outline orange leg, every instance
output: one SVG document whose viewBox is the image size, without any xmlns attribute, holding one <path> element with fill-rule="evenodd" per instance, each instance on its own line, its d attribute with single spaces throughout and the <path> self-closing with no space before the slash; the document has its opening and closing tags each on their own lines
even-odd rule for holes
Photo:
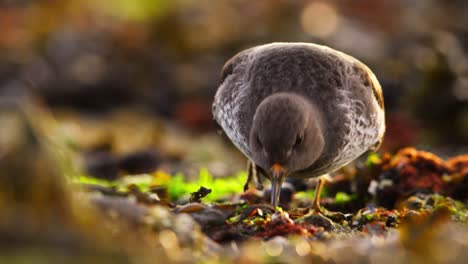
<svg viewBox="0 0 468 264">
<path fill-rule="evenodd" d="M 311 208 L 313 211 L 322 213 L 323 212 L 320 206 L 320 195 L 326 180 L 323 176 L 322 176 L 318 178 L 318 181 L 316 186 L 314 198 L 312 204 L 312 208 Z"/>
</svg>

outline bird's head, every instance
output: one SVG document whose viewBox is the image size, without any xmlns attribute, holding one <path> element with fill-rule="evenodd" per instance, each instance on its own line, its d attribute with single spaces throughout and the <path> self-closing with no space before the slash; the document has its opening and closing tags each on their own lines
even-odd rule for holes
<svg viewBox="0 0 468 264">
<path fill-rule="evenodd" d="M 307 168 L 313 164 L 320 156 L 324 148 L 325 142 L 323 132 L 322 118 L 320 113 L 311 102 L 298 95 L 290 93 L 278 93 L 268 97 L 262 101 L 258 107 L 254 116 L 253 124 L 250 134 L 250 148 L 254 162 L 268 172 L 270 172 L 270 177 L 272 184 L 272 191 L 271 202 L 275 207 L 278 203 L 280 188 L 286 176 L 290 174 Z"/>
</svg>

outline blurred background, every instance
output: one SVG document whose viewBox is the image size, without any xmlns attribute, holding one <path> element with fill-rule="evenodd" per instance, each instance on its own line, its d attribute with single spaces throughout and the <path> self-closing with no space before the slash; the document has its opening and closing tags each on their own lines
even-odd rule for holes
<svg viewBox="0 0 468 264">
<path fill-rule="evenodd" d="M 194 164 L 216 160 L 207 165 L 214 174 L 227 174 L 244 166 L 244 160 L 226 140 L 221 142 L 211 115 L 211 105 L 223 63 L 242 49 L 275 41 L 310 42 L 327 45 L 355 56 L 371 68 L 382 84 L 387 112 L 387 132 L 382 151 L 392 151 L 405 146 L 415 146 L 447 156 L 466 152 L 468 144 L 468 26 L 466 19 L 468 3 L 462 0 L 345 0 L 297 1 L 277 0 L 266 1 L 228 0 L 81 0 L 3 0 L 0 4 L 0 98 L 21 98 L 26 96 L 48 107 L 59 122 L 60 129 L 74 147 L 85 154 L 85 163 L 90 172 L 111 178 L 115 177 L 117 169 L 111 166 L 116 159 L 108 153 L 120 155 L 118 159 L 129 159 L 129 172 L 150 171 L 162 163 L 179 164 L 182 159 Z M 232 163 L 225 165 L 226 155 L 234 156 Z M 181 168 L 169 166 L 174 172 Z"/>
<path fill-rule="evenodd" d="M 258 199 L 259 193 L 242 191 L 246 160 L 220 132 L 212 119 L 211 106 L 224 62 L 243 49 L 271 42 L 309 42 L 327 45 L 356 57 L 372 69 L 381 83 L 385 98 L 387 131 L 380 153 L 394 153 L 407 145 L 432 152 L 444 159 L 468 152 L 468 1 L 456 0 L 183 0 L 0 0 L 0 263 L 152 263 L 156 260 L 189 263 L 208 256 L 220 262 L 219 253 L 241 257 L 238 262 L 261 263 L 283 253 L 285 263 L 302 263 L 290 258 L 290 251 L 298 257 L 309 256 L 303 263 L 349 263 L 352 258 L 358 263 L 393 263 L 415 258 L 415 263 L 465 263 L 467 243 L 466 214 L 468 179 L 467 154 L 445 162 L 431 154 L 407 149 L 394 156 L 373 154 L 340 171 L 322 202 L 329 205 L 350 202 L 332 210 L 341 211 L 352 202 L 355 222 L 365 224 L 383 209 L 375 206 L 387 206 L 386 216 L 360 229 L 338 230 L 351 235 L 347 243 L 321 244 L 314 238 L 325 239 L 319 228 L 312 238 L 294 237 L 287 242 L 280 236 L 266 243 L 250 236 L 254 243 L 236 244 L 244 239 L 238 226 L 228 225 L 224 214 L 251 209 L 220 205 L 191 204 L 186 197 L 201 186 L 213 188 L 212 196 L 229 193 L 227 202 Z M 294 207 L 305 207 L 312 197 L 298 195 L 312 186 L 293 181 L 294 186 L 285 187 L 282 197 L 296 197 Z M 423 191 L 436 196 L 411 196 L 401 212 L 394 210 L 395 201 L 403 191 L 413 191 L 422 186 Z M 448 206 L 460 222 L 441 227 L 448 215 L 447 210 L 432 211 L 441 204 Z M 396 232 L 393 227 L 405 213 L 411 221 Z M 371 183 L 388 186 L 371 197 Z M 174 193 L 183 198 L 169 200 Z M 244 255 L 258 260 L 242 259 Z"/>
</svg>

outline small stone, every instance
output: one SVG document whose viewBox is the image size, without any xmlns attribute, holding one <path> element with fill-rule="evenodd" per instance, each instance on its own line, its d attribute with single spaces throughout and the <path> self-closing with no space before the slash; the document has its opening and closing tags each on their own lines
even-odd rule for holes
<svg viewBox="0 0 468 264">
<path fill-rule="evenodd" d="M 114 180 L 118 178 L 118 171 L 119 171 L 118 167 L 117 160 L 110 152 L 99 151 L 97 152 L 93 152 L 85 154 L 85 163 L 86 171 L 88 174 L 97 178 L 109 180 Z"/>
<path fill-rule="evenodd" d="M 139 151 L 136 151 L 128 154 L 118 159 L 118 164 L 119 168 L 129 174 L 135 174 L 150 173 L 156 170 L 160 162 L 160 158 L 158 153 L 153 150 L 143 150 Z"/>
</svg>

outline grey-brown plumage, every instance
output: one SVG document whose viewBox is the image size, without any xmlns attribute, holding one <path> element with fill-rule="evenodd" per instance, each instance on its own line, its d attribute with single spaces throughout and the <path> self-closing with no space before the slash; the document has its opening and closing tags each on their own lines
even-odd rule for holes
<svg viewBox="0 0 468 264">
<path fill-rule="evenodd" d="M 315 177 L 335 170 L 355 159 L 368 150 L 379 146 L 385 130 L 383 102 L 380 86 L 375 76 L 363 63 L 348 55 L 324 46 L 302 43 L 275 43 L 255 47 L 242 51 L 229 60 L 223 68 L 221 83 L 216 94 L 213 106 L 213 114 L 215 119 L 235 145 L 254 163 L 262 168 L 267 173 L 275 188 L 279 188 L 285 176 L 304 177 Z M 272 194 L 272 204 L 277 200 L 277 194 Z"/>
</svg>

